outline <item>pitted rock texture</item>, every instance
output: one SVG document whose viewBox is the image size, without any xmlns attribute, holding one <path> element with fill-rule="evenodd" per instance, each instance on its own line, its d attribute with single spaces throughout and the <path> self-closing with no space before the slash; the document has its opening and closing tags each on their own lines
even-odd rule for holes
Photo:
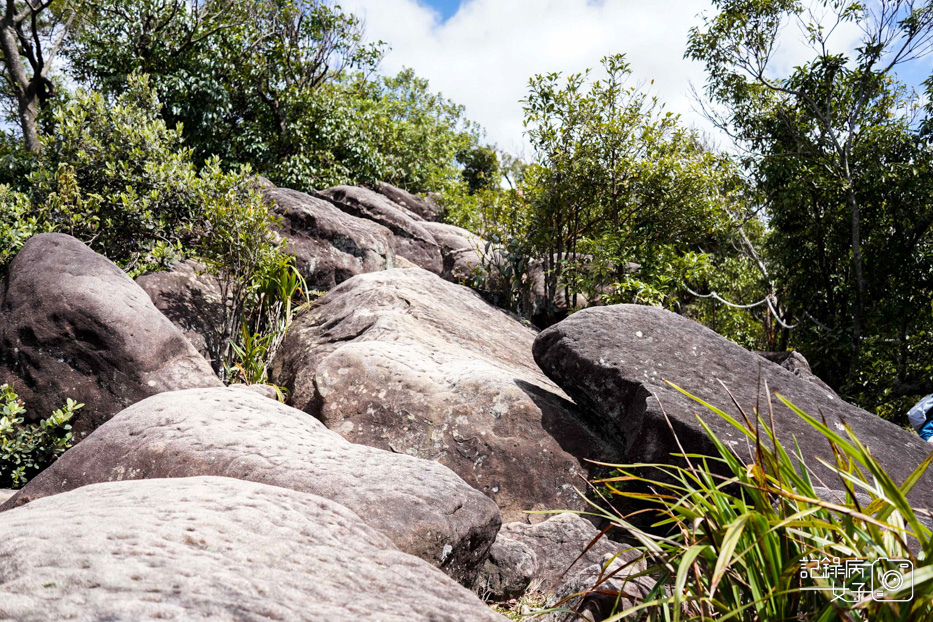
<svg viewBox="0 0 933 622">
<path fill-rule="evenodd" d="M 615 456 L 583 424 L 573 404 L 540 372 L 529 355 L 535 332 L 482 300 L 478 294 L 422 270 L 395 270 L 356 276 L 329 292 L 314 309 L 294 322 L 273 366 L 273 377 L 289 389 L 291 404 L 313 415 L 351 441 L 441 462 L 498 503 L 506 520 L 530 520 L 525 511 L 559 508 L 582 509 L 585 503 L 573 491 L 591 466 L 584 459 L 611 461 Z"/>
<path fill-rule="evenodd" d="M 178 264 L 168 271 L 149 273 L 137 278 L 136 282 L 149 296 L 156 308 L 181 330 L 184 335 L 206 359 L 211 360 L 211 352 L 220 351 L 218 340 L 223 331 L 224 312 L 223 297 L 217 277 L 207 273 L 205 267 L 193 261 L 186 261 Z M 215 370 L 220 368 L 220 361 L 210 361 Z"/>
<path fill-rule="evenodd" d="M 490 549 L 489 556 L 479 574 L 474 590 L 480 597 L 489 602 L 504 602 L 514 598 L 520 598 L 537 574 L 538 568 L 537 555 L 529 546 L 500 534 Z"/>
<path fill-rule="evenodd" d="M 443 270 L 441 274 L 442 278 L 457 283 L 467 283 L 473 276 L 475 271 L 483 269 L 483 265 L 481 253 L 485 252 L 487 241 L 465 229 L 450 224 L 427 222 L 423 226 L 432 234 L 440 247 L 443 258 Z"/>
<path fill-rule="evenodd" d="M 153 305 L 147 293 L 114 264 L 75 239 L 63 234 L 40 234 L 30 239 L 15 257 L 0 290 L 0 382 L 11 382 L 27 406 L 31 419 L 46 418 L 69 398 L 85 404 L 72 421 L 76 440 L 80 440 L 120 410 L 144 398 L 164 391 L 221 385 L 208 363 L 180 331 Z"/>
<path fill-rule="evenodd" d="M 287 239 L 286 251 L 295 257 L 297 266 L 309 287 L 327 290 L 357 274 L 387 269 L 395 266 L 395 240 L 392 231 L 370 219 L 358 218 L 339 209 L 329 201 L 296 191 L 282 188 L 273 188 L 264 190 L 264 198 L 273 205 L 273 212 L 281 218 L 279 233 Z"/>
<path fill-rule="evenodd" d="M 605 535 L 600 536 L 600 532 L 588 521 L 575 513 L 561 513 L 535 525 L 518 522 L 503 525 L 500 536 L 523 544 L 535 552 L 538 562 L 533 578 L 540 580 L 543 589 L 548 592 L 565 577 L 601 561 L 607 556 L 615 556 L 627 562 L 639 557 L 631 547 L 612 541 Z M 592 544 L 589 550 L 578 560 L 579 555 Z M 644 569 L 643 562 L 638 562 L 638 567 Z"/>
<path fill-rule="evenodd" d="M 418 218 L 427 221 L 437 221 L 439 218 L 439 206 L 433 201 L 426 201 L 407 191 L 385 182 L 378 182 L 373 189 L 387 198 L 406 209 L 408 213 L 415 214 Z"/>
<path fill-rule="evenodd" d="M 606 555 L 600 562 L 571 572 L 561 580 L 546 606 L 559 609 L 534 619 L 543 622 L 577 622 L 582 619 L 588 622 L 599 622 L 645 601 L 657 583 L 648 576 L 637 576 L 646 568 L 641 563 Z M 627 619 L 637 619 L 637 615 L 625 617 Z"/>
<path fill-rule="evenodd" d="M 421 223 L 410 216 L 397 204 L 380 194 L 366 188 L 346 186 L 339 186 L 317 193 L 320 197 L 330 201 L 344 212 L 356 217 L 370 220 L 388 228 L 395 235 L 395 253 L 425 269 L 440 275 L 443 269 L 443 261 L 440 249 L 432 235 Z"/>
<path fill-rule="evenodd" d="M 179 478 L 203 475 L 222 476 L 265 483 L 310 493 L 336 501 L 357 513 L 367 525 L 389 537 L 401 549 L 431 562 L 462 583 L 470 585 L 484 561 L 502 520 L 494 503 L 468 485 L 448 469 L 436 463 L 349 443 L 307 414 L 246 390 L 219 388 L 164 393 L 140 402 L 117 415 L 35 478 L 0 509 L 8 509 L 33 500 L 99 482 L 136 479 Z"/>
<path fill-rule="evenodd" d="M 741 421 L 743 417 L 722 385 L 726 386 L 750 418 L 758 404 L 767 418 L 768 391 L 779 394 L 813 417 L 824 415 L 830 428 L 843 432 L 845 421 L 896 481 L 903 481 L 927 456 L 931 448 L 921 439 L 896 425 L 849 404 L 833 393 L 731 342 L 691 320 L 662 309 L 631 304 L 582 310 L 541 333 L 535 341 L 534 355 L 541 368 L 576 400 L 606 437 L 624 449 L 626 462 L 669 463 L 680 451 L 659 404 L 663 406 L 680 441 L 687 453 L 717 454 L 695 417 L 698 413 L 724 443 L 730 445 L 739 457 L 750 459 L 744 437 L 726 421 L 665 383 L 670 382 Z M 817 461 L 818 457 L 833 463 L 835 458 L 825 438 L 772 395 L 774 424 L 779 440 L 790 449 L 796 437 L 808 466 L 830 487 L 842 486 L 837 477 Z M 933 507 L 933 473 L 928 471 L 908 496 L 918 507 Z"/>
<path fill-rule="evenodd" d="M 133 622 L 146 619 L 234 621 L 285 620 L 336 620 L 424 621 L 501 620 L 474 595 L 422 560 L 399 551 L 386 537 L 365 525 L 358 516 L 332 500 L 283 488 L 215 476 L 96 484 L 34 502 L 0 515 L 0 618 L 26 622 L 52 620 L 104 620 Z"/>
</svg>

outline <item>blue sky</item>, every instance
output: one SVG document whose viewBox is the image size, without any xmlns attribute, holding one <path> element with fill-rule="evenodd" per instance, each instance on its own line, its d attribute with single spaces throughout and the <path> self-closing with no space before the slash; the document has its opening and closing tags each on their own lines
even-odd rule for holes
<svg viewBox="0 0 933 622">
<path fill-rule="evenodd" d="M 455 14 L 460 5 L 460 0 L 423 0 L 424 4 L 438 11 L 441 15 L 442 21 L 445 21 Z"/>
</svg>

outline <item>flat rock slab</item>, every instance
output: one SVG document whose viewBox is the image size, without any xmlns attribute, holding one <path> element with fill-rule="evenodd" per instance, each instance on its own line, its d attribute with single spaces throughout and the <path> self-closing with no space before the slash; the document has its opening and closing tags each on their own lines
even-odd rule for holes
<svg viewBox="0 0 933 622">
<path fill-rule="evenodd" d="M 273 212 L 281 218 L 279 233 L 287 239 L 286 250 L 296 258 L 297 266 L 309 287 L 326 290 L 355 275 L 395 267 L 395 239 L 392 231 L 369 218 L 359 218 L 343 211 L 327 200 L 296 191 L 282 188 L 264 189 L 264 197 L 273 207 Z"/>
<path fill-rule="evenodd" d="M 836 394 L 746 350 L 689 319 L 658 308 L 630 305 L 585 309 L 541 333 L 534 344 L 534 357 L 544 371 L 575 399 L 607 438 L 623 447 L 628 462 L 670 463 L 679 450 L 658 401 L 662 404 L 686 452 L 717 455 L 697 421 L 697 413 L 739 457 L 749 458 L 745 437 L 718 416 L 664 383 L 665 379 L 742 420 L 722 384 L 726 385 L 751 418 L 758 403 L 767 415 L 765 387 L 782 395 L 814 418 L 824 414 L 829 425 L 843 433 L 843 419 L 897 481 L 903 481 L 928 455 L 931 447 L 906 430 L 841 400 Z M 835 459 L 825 438 L 775 398 L 774 421 L 779 439 L 790 450 L 795 437 L 809 466 L 832 488 L 839 483 L 837 477 L 817 462 L 817 456 L 832 463 Z M 928 471 L 909 496 L 920 507 L 933 507 L 933 474 Z"/>
<path fill-rule="evenodd" d="M 0 618 L 26 622 L 52 620 L 94 620 L 133 621 L 153 619 L 242 621 L 277 620 L 348 620 L 423 621 L 502 620 L 467 590 L 419 558 L 400 552 L 386 537 L 363 524 L 359 517 L 339 504 L 317 496 L 273 486 L 225 478 L 201 477 L 96 484 L 37 501 L 0 515 Z"/>
<path fill-rule="evenodd" d="M 156 395 L 121 412 L 26 485 L 16 496 L 0 506 L 1 510 L 93 483 L 134 479 L 179 478 L 204 475 L 223 476 L 275 485 L 325 497 L 344 505 L 363 518 L 368 526 L 388 536 L 400 549 L 431 562 L 462 583 L 470 584 L 484 561 L 502 520 L 495 504 L 448 469 L 436 463 L 350 443 L 307 414 L 247 390 L 220 388 L 181 391 Z"/>
<path fill-rule="evenodd" d="M 69 398 L 85 404 L 72 421 L 75 437 L 78 441 L 119 411 L 140 400 L 163 391 L 222 385 L 207 362 L 181 332 L 153 305 L 147 293 L 114 264 L 69 235 L 43 234 L 32 237 L 15 257 L 0 290 L 0 382 L 11 382 L 25 403 L 31 419 L 46 418 Z"/>
<path fill-rule="evenodd" d="M 525 510 L 581 509 L 585 506 L 574 490 L 591 468 L 583 459 L 608 460 L 612 458 L 599 436 L 591 433 L 567 397 L 539 371 L 529 353 L 536 332 L 483 301 L 477 293 L 422 270 L 395 270 L 356 276 L 329 292 L 314 309 L 294 322 L 273 366 L 273 377 L 290 390 L 290 403 L 318 418 L 350 441 L 441 462 L 498 503 L 506 520 L 530 520 Z"/>
<path fill-rule="evenodd" d="M 317 193 L 322 198 L 328 200 L 345 212 L 356 217 L 370 220 L 389 229 L 395 235 L 395 250 L 397 254 L 425 269 L 440 275 L 443 269 L 443 261 L 440 249 L 430 232 L 418 221 L 408 214 L 397 204 L 380 194 L 366 188 L 347 186 L 339 186 Z"/>
</svg>

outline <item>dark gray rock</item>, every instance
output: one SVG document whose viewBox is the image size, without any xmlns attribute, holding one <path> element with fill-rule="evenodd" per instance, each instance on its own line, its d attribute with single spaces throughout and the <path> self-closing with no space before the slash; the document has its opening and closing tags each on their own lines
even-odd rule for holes
<svg viewBox="0 0 933 622">
<path fill-rule="evenodd" d="M 387 537 L 366 526 L 360 517 L 337 503 L 318 496 L 275 486 L 218 477 L 187 478 L 104 483 L 87 486 L 0 514 L 0 619 L 36 622 L 51 620 L 83 620 L 134 621 L 154 619 L 240 621 L 281 620 L 339 620 L 422 621 L 503 620 L 472 594 L 426 562 L 398 550 Z"/>
<path fill-rule="evenodd" d="M 588 521 L 577 514 L 568 512 L 556 515 L 545 521 L 533 525 L 519 522 L 508 523 L 502 526 L 500 537 L 506 538 L 523 544 L 535 552 L 539 564 L 533 578 L 540 580 L 543 591 L 551 591 L 557 583 L 572 571 L 576 571 L 600 562 L 606 555 L 613 556 L 618 554 L 623 560 L 630 561 L 638 557 L 630 547 L 613 541 L 603 535 Z M 580 558 L 580 554 L 592 544 L 591 548 Z"/>
<path fill-rule="evenodd" d="M 327 290 L 355 275 L 392 268 L 395 264 L 395 240 L 392 231 L 370 219 L 359 218 L 344 212 L 329 201 L 282 187 L 264 190 L 264 196 L 273 206 L 273 212 L 281 218 L 279 233 L 287 239 L 286 251 L 294 256 L 299 270 L 310 288 Z"/>
<path fill-rule="evenodd" d="M 290 404 L 315 416 L 348 440 L 440 462 L 496 501 L 507 520 L 530 520 L 525 510 L 582 509 L 586 506 L 573 489 L 593 467 L 585 459 L 612 461 L 601 439 L 587 430 L 573 404 L 541 373 L 529 355 L 535 332 L 484 301 L 478 294 L 421 269 L 397 269 L 353 277 L 322 297 L 315 308 L 295 321 L 273 364 L 272 378 L 290 391 Z"/>
<path fill-rule="evenodd" d="M 99 482 L 136 479 L 179 478 L 205 475 L 231 477 L 312 493 L 340 503 L 361 516 L 367 525 L 389 537 L 402 550 L 427 560 L 464 584 L 472 584 L 502 521 L 496 505 L 440 464 L 349 443 L 307 414 L 246 390 L 218 388 L 163 393 L 138 403 L 115 416 L 35 478 L 0 509 L 7 509 L 48 496 Z"/>
<path fill-rule="evenodd" d="M 220 284 L 215 276 L 206 273 L 204 266 L 192 261 L 184 261 L 167 271 L 146 274 L 137 278 L 136 282 L 149 296 L 155 307 L 173 323 L 206 359 L 210 361 L 215 370 L 220 369 L 221 362 L 211 360 L 211 353 L 221 351 L 219 340 L 223 332 L 224 306 Z"/>
<path fill-rule="evenodd" d="M 147 293 L 114 264 L 75 239 L 63 234 L 41 234 L 30 239 L 15 257 L 0 290 L 0 383 L 11 382 L 26 405 L 31 420 L 46 418 L 69 398 L 85 404 L 72 423 L 78 441 L 119 411 L 140 400 L 160 392 L 195 387 L 221 386 L 209 365 L 182 333 L 153 305 Z"/>
<path fill-rule="evenodd" d="M 680 452 L 659 404 L 663 406 L 685 451 L 715 455 L 715 449 L 696 420 L 697 413 L 739 457 L 750 458 L 744 436 L 721 418 L 664 383 L 669 381 L 742 421 L 742 414 L 733 406 L 724 384 L 751 418 L 757 405 L 767 414 L 768 391 L 779 393 L 813 417 L 825 416 L 829 426 L 843 433 L 844 420 L 896 481 L 902 481 L 926 458 L 930 447 L 910 432 L 841 400 L 836 394 L 730 342 L 705 327 L 666 310 L 646 306 L 620 305 L 583 310 L 541 333 L 534 344 L 534 357 L 544 371 L 577 401 L 606 438 L 624 450 L 627 462 L 668 463 Z M 817 456 L 832 463 L 834 456 L 825 438 L 778 400 L 773 398 L 775 428 L 782 443 L 790 449 L 796 437 L 806 461 L 827 486 L 834 487 L 839 479 L 817 461 Z M 933 507 L 933 473 L 928 472 L 909 496 L 919 507 Z"/>
<path fill-rule="evenodd" d="M 815 384 L 827 391 L 835 393 L 822 379 L 814 375 L 807 360 L 802 354 L 792 351 L 786 351 L 782 352 L 756 352 L 761 356 L 770 361 L 781 366 L 802 379 Z"/>
<path fill-rule="evenodd" d="M 443 261 L 439 247 L 430 232 L 420 223 L 407 214 L 396 204 L 382 195 L 366 188 L 345 186 L 340 186 L 317 193 L 320 197 L 328 200 L 345 212 L 356 217 L 370 220 L 388 228 L 395 235 L 395 252 L 418 266 L 440 275 L 443 269 Z"/>
<path fill-rule="evenodd" d="M 420 219 L 427 221 L 437 221 L 439 216 L 440 209 L 436 202 L 424 200 L 405 190 L 384 182 L 377 182 L 373 190 L 381 194 L 395 203 L 402 206 L 410 213 L 415 215 Z"/>
<path fill-rule="evenodd" d="M 500 535 L 490 549 L 489 556 L 480 572 L 475 585 L 475 592 L 486 601 L 497 602 L 504 602 L 514 598 L 519 598 L 527 589 L 537 573 L 538 567 L 537 557 L 534 551 L 525 544 Z"/>
</svg>

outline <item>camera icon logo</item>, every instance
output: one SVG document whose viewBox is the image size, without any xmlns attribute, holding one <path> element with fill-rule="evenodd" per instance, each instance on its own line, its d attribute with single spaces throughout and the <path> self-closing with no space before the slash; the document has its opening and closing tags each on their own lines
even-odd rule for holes
<svg viewBox="0 0 933 622">
<path fill-rule="evenodd" d="M 905 602 L 913 600 L 913 565 L 910 560 L 897 558 L 880 558 L 872 563 L 872 599 L 878 601 L 884 600 L 891 602 Z"/>
</svg>

